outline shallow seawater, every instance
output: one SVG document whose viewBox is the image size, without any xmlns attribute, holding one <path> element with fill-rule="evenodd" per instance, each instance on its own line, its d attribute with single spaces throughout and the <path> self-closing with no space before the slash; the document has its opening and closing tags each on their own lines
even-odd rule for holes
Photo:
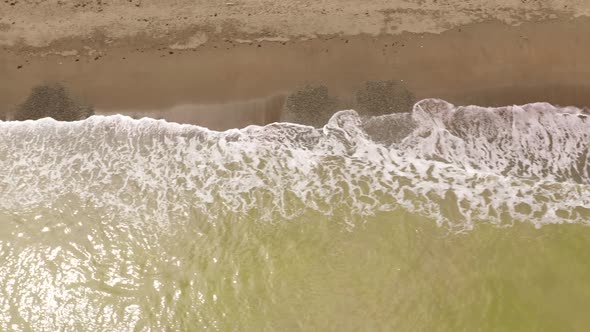
<svg viewBox="0 0 590 332">
<path fill-rule="evenodd" d="M 586 310 L 590 307 L 590 130 L 590 120 L 582 110 L 539 104 L 502 108 L 456 107 L 436 99 L 419 102 L 411 114 L 396 114 L 366 119 L 351 111 L 338 112 L 324 128 L 317 129 L 293 124 L 278 124 L 222 132 L 146 119 L 134 120 L 120 116 L 96 117 L 71 124 L 48 120 L 0 123 L 0 330 L 29 331 L 164 331 L 274 331 L 293 330 L 346 331 L 385 330 L 416 331 L 499 330 L 584 331 L 590 323 Z"/>
</svg>

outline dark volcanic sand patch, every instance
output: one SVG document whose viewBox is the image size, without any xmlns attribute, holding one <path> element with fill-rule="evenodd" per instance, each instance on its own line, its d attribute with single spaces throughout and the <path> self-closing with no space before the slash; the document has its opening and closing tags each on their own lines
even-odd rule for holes
<svg viewBox="0 0 590 332">
<path fill-rule="evenodd" d="M 58 83 L 49 83 L 40 85 L 34 87 L 29 96 L 23 103 L 19 105 L 14 113 L 14 120 L 34 120 L 49 117 L 59 121 L 72 121 L 84 119 L 94 114 L 93 108 L 75 100 L 71 97 L 65 87 Z"/>
</svg>

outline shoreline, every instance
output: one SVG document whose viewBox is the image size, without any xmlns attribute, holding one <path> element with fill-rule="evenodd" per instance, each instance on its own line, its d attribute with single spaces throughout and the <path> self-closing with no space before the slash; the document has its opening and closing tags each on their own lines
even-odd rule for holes
<svg viewBox="0 0 590 332">
<path fill-rule="evenodd" d="M 124 114 L 160 111 L 159 116 L 167 118 L 166 111 L 190 104 L 200 105 L 193 109 L 195 116 L 183 116 L 181 122 L 203 124 L 207 117 L 203 110 L 209 105 L 212 126 L 223 129 L 250 124 L 264 124 L 277 117 L 277 108 L 281 112 L 280 102 L 274 101 L 272 107 L 258 101 L 288 96 L 306 86 L 324 86 L 330 95 L 342 101 L 342 107 L 355 98 L 355 94 L 366 82 L 394 81 L 411 91 L 417 100 L 428 98 L 440 98 L 456 105 L 498 106 L 536 102 L 548 102 L 559 106 L 590 106 L 590 85 L 585 78 L 590 75 L 590 64 L 585 59 L 590 47 L 583 42 L 590 31 L 590 17 L 525 23 L 515 26 L 494 21 L 461 26 L 441 33 L 404 33 L 397 35 L 380 35 L 336 36 L 299 41 L 268 41 L 256 43 L 209 42 L 194 49 L 174 50 L 167 48 L 144 50 L 107 46 L 94 56 L 70 55 L 30 55 L 13 52 L 0 52 L 0 113 L 9 112 L 25 99 L 33 86 L 46 82 L 62 82 L 73 95 L 103 112 Z M 231 108 L 241 104 L 250 105 L 243 118 L 235 119 L 236 110 L 225 121 L 212 110 Z"/>
</svg>

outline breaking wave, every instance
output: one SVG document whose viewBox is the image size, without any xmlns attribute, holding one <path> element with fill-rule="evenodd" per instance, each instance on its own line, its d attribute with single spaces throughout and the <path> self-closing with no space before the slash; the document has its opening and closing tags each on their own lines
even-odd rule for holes
<svg viewBox="0 0 590 332">
<path fill-rule="evenodd" d="M 277 123 L 218 132 L 191 125 L 183 125 L 145 118 L 137 121 L 125 116 L 95 116 L 78 122 L 58 122 L 51 119 L 19 122 L 0 122 L 0 210 L 20 215 L 68 202 L 90 206 L 138 221 L 163 225 L 199 211 L 214 219 L 232 214 L 250 214 L 263 221 L 291 219 L 306 213 L 319 213 L 336 217 L 353 225 L 367 215 L 402 209 L 425 216 L 457 231 L 471 228 L 481 222 L 506 225 L 520 220 L 540 225 L 555 223 L 590 223 L 590 115 L 574 107 L 560 108 L 544 103 L 494 108 L 471 106 L 457 107 L 441 100 L 427 99 L 417 103 L 412 112 L 364 118 L 351 110 L 337 112 L 322 129 L 288 123 Z"/>
</svg>

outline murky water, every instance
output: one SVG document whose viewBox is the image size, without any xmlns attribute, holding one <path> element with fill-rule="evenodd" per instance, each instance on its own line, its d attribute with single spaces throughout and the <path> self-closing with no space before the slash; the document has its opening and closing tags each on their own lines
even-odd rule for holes
<svg viewBox="0 0 590 332">
<path fill-rule="evenodd" d="M 0 123 L 0 330 L 26 331 L 152 331 L 399 330 L 403 331 L 512 330 L 554 330 L 585 331 L 590 321 L 585 311 L 590 307 L 590 153 L 590 119 L 578 109 L 539 104 L 496 109 L 458 108 L 435 99 L 418 102 L 412 114 L 395 114 L 362 120 L 352 111 L 338 112 L 323 129 L 290 124 L 278 124 L 222 132 L 146 119 L 138 121 L 119 116 L 95 117 L 76 123 L 60 123 L 50 120 Z"/>
</svg>

